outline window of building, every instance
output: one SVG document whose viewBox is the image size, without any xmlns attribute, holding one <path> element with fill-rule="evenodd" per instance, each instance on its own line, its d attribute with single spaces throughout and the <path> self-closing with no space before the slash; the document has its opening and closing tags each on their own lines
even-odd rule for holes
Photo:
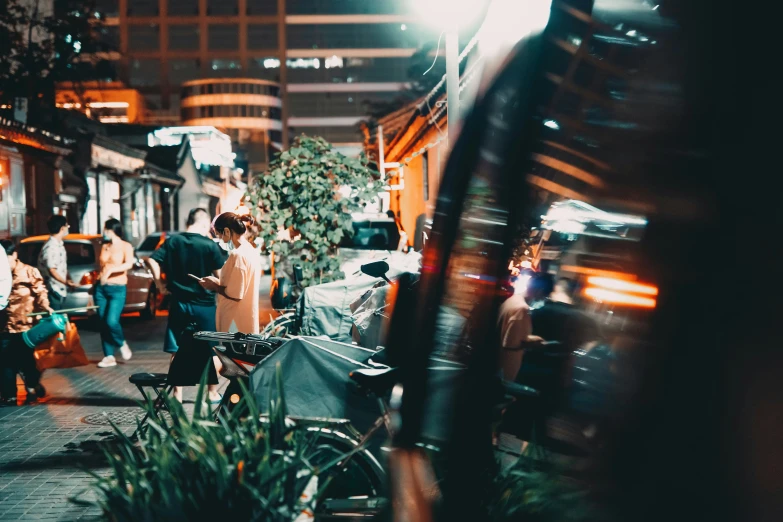
<svg viewBox="0 0 783 522">
<path fill-rule="evenodd" d="M 213 24 L 209 25 L 208 42 L 208 50 L 239 50 L 239 27 L 235 24 Z"/>
<path fill-rule="evenodd" d="M 277 25 L 271 24 L 248 24 L 247 39 L 248 37 L 247 46 L 248 49 L 277 49 L 278 37 Z"/>
<path fill-rule="evenodd" d="M 317 68 L 288 68 L 288 82 L 293 83 L 311 83 L 316 82 L 333 83 L 386 82 L 409 82 L 408 70 L 411 62 L 410 58 L 348 58 L 336 55 L 322 60 L 321 67 Z"/>
<path fill-rule="evenodd" d="M 200 69 L 200 61 L 197 59 L 179 59 L 177 60 L 169 60 L 169 83 L 172 85 L 179 85 L 187 81 L 197 79 L 201 76 Z"/>
<path fill-rule="evenodd" d="M 277 15 L 277 0 L 246 0 L 247 15 L 264 16 Z"/>
<path fill-rule="evenodd" d="M 176 25 L 169 25 L 169 35 L 168 50 L 198 50 L 200 38 L 199 26 L 196 24 L 178 24 Z"/>
<path fill-rule="evenodd" d="M 101 19 L 104 19 L 108 17 L 119 17 L 119 0 L 97 0 L 95 4 L 95 10 L 97 14 L 99 14 Z"/>
<path fill-rule="evenodd" d="M 401 14 L 401 7 L 405 2 L 399 2 L 363 0 L 286 0 L 286 10 L 287 14 Z"/>
<path fill-rule="evenodd" d="M 159 15 L 159 4 L 158 0 L 128 0 L 127 15 L 134 17 L 157 16 Z"/>
<path fill-rule="evenodd" d="M 120 41 L 119 26 L 101 26 L 97 32 L 97 37 L 100 45 L 99 46 L 100 51 L 105 52 L 119 51 L 120 45 Z"/>
<path fill-rule="evenodd" d="M 199 12 L 199 2 L 196 0 L 168 0 L 168 16 L 198 16 Z"/>
<path fill-rule="evenodd" d="M 346 93 L 341 92 L 337 93 L 289 93 L 288 98 L 290 116 L 301 117 L 329 117 L 366 116 L 368 112 L 368 104 L 388 103 L 399 97 L 400 92 L 360 92 Z"/>
<path fill-rule="evenodd" d="M 152 110 L 159 110 L 162 108 L 163 104 L 162 96 L 159 94 L 145 94 L 144 98 L 147 109 Z"/>
<path fill-rule="evenodd" d="M 234 16 L 239 15 L 238 0 L 207 0 L 207 16 Z"/>
<path fill-rule="evenodd" d="M 230 58 L 228 59 L 217 59 L 211 60 L 208 70 L 208 75 L 212 77 L 238 77 L 242 75 L 242 70 L 240 58 Z"/>
<path fill-rule="evenodd" d="M 156 51 L 160 49 L 160 27 L 156 24 L 145 24 L 143 25 L 130 25 L 128 29 L 128 46 L 131 51 Z"/>
<path fill-rule="evenodd" d="M 136 87 L 154 86 L 159 85 L 160 75 L 160 61 L 156 59 L 137 59 L 131 61 L 129 78 L 131 86 Z"/>
<path fill-rule="evenodd" d="M 259 79 L 275 81 L 279 81 L 279 59 L 275 57 L 255 57 L 248 60 L 248 73 L 249 77 Z M 276 60 L 277 62 L 277 67 L 265 67 Z"/>
<path fill-rule="evenodd" d="M 420 33 L 409 23 L 406 30 L 402 32 L 400 24 L 304 24 L 302 25 L 290 25 L 287 29 L 287 44 L 289 48 L 296 49 L 361 48 L 418 48 Z"/>
</svg>

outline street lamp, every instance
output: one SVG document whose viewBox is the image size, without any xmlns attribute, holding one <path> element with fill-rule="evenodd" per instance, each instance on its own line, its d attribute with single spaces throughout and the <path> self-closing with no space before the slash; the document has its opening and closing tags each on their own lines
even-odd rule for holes
<svg viewBox="0 0 783 522">
<path fill-rule="evenodd" d="M 419 15 L 424 23 L 441 29 L 446 35 L 446 77 L 448 128 L 449 142 L 453 146 L 460 118 L 459 58 L 458 29 L 476 20 L 479 15 L 486 11 L 486 15 L 479 32 L 479 48 L 486 60 L 503 60 L 514 45 L 524 38 L 542 31 L 548 22 L 553 0 L 410 0 L 414 11 Z"/>
<path fill-rule="evenodd" d="M 421 19 L 423 23 L 437 28 L 445 32 L 446 86 L 447 95 L 448 135 L 450 143 L 452 146 L 457 132 L 460 115 L 459 90 L 459 53 L 458 30 L 476 19 L 484 9 L 488 0 L 411 0 L 412 9 Z"/>
</svg>

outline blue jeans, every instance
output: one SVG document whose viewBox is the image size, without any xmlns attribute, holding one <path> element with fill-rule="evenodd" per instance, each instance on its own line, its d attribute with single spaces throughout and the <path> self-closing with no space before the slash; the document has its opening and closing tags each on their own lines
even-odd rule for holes
<svg viewBox="0 0 783 522">
<path fill-rule="evenodd" d="M 214 304 L 210 305 L 200 305 L 184 302 L 180 302 L 173 298 L 169 305 L 169 315 L 165 339 L 164 340 L 164 351 L 168 353 L 177 353 L 179 349 L 179 338 L 184 329 L 191 323 L 196 323 L 199 331 L 216 331 L 216 307 Z"/>
<path fill-rule="evenodd" d="M 96 285 L 95 290 L 95 302 L 98 307 L 98 310 L 101 326 L 100 330 L 102 345 L 105 356 L 113 356 L 116 349 L 119 349 L 125 342 L 124 334 L 120 322 L 120 318 L 125 305 L 127 289 L 125 285 Z"/>
<path fill-rule="evenodd" d="M 64 307 L 66 297 L 59 294 L 53 290 L 48 289 L 48 297 L 50 305 L 53 310 L 62 310 Z"/>
</svg>

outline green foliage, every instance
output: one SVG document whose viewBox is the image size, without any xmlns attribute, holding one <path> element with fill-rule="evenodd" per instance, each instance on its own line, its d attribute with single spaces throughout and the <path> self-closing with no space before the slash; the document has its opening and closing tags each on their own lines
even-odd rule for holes
<svg viewBox="0 0 783 522">
<path fill-rule="evenodd" d="M 255 177 L 248 191 L 248 198 L 255 211 L 266 250 L 275 254 L 276 267 L 291 276 L 292 264 L 302 264 L 304 276 L 303 287 L 343 278 L 337 249 L 342 239 L 353 234 L 351 214 L 361 211 L 383 188 L 378 172 L 370 167 L 365 157 L 349 158 L 336 151 L 322 138 L 302 135 L 294 139 L 291 148 L 279 154 L 263 175 Z M 278 241 L 278 233 L 286 229 L 291 231 L 292 241 Z M 339 191 L 341 187 L 350 187 L 350 196 L 343 196 Z"/>
<path fill-rule="evenodd" d="M 151 402 L 147 407 L 152 419 L 136 444 L 115 426 L 117 443 L 105 450 L 111 468 L 108 476 L 92 474 L 98 481 L 93 487 L 98 497 L 98 501 L 73 500 L 77 503 L 101 506 L 105 520 L 117 522 L 171 522 L 200 520 L 290 521 L 305 509 L 311 510 L 330 480 L 330 473 L 339 472 L 338 460 L 346 460 L 344 455 L 326 462 L 314 449 L 318 443 L 306 426 L 294 424 L 286 418 L 285 401 L 282 390 L 282 371 L 278 364 L 276 382 L 268 416 L 262 418 L 249 392 L 227 418 L 219 415 L 217 423 L 202 406 L 206 388 L 203 379 L 198 393 L 194 415 L 190 418 L 174 398 L 164 398 L 171 415 L 155 414 Z M 303 501 L 301 496 L 312 477 L 318 477 L 320 488 L 310 501 Z"/>
<path fill-rule="evenodd" d="M 110 76 L 108 61 L 100 54 L 111 50 L 99 38 L 102 28 L 102 20 L 96 12 L 94 0 L 59 0 L 55 2 L 33 2 L 21 0 L 7 0 L 0 9 L 0 75 L 0 100 L 4 104 L 12 104 L 16 96 L 28 99 L 29 122 L 34 123 L 45 110 L 50 117 L 54 105 L 55 85 L 59 82 L 71 82 L 80 96 L 82 82 Z"/>
<path fill-rule="evenodd" d="M 515 464 L 509 468 L 499 472 L 495 478 L 487 504 L 488 515 L 487 520 L 493 522 L 587 522 L 607 519 L 599 519 L 587 500 L 586 493 L 563 476 L 562 470 L 548 461 L 542 449 L 531 445 Z"/>
</svg>

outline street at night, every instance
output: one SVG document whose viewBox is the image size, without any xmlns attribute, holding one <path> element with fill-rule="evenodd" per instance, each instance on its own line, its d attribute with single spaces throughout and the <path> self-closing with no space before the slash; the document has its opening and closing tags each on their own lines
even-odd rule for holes
<svg viewBox="0 0 783 522">
<path fill-rule="evenodd" d="M 36 520 L 130 522 L 783 522 L 783 341 L 780 334 L 781 198 L 777 184 L 781 87 L 772 74 L 780 46 L 780 26 L 769 5 L 699 0 L 0 0 L 0 522 Z"/>
</svg>

